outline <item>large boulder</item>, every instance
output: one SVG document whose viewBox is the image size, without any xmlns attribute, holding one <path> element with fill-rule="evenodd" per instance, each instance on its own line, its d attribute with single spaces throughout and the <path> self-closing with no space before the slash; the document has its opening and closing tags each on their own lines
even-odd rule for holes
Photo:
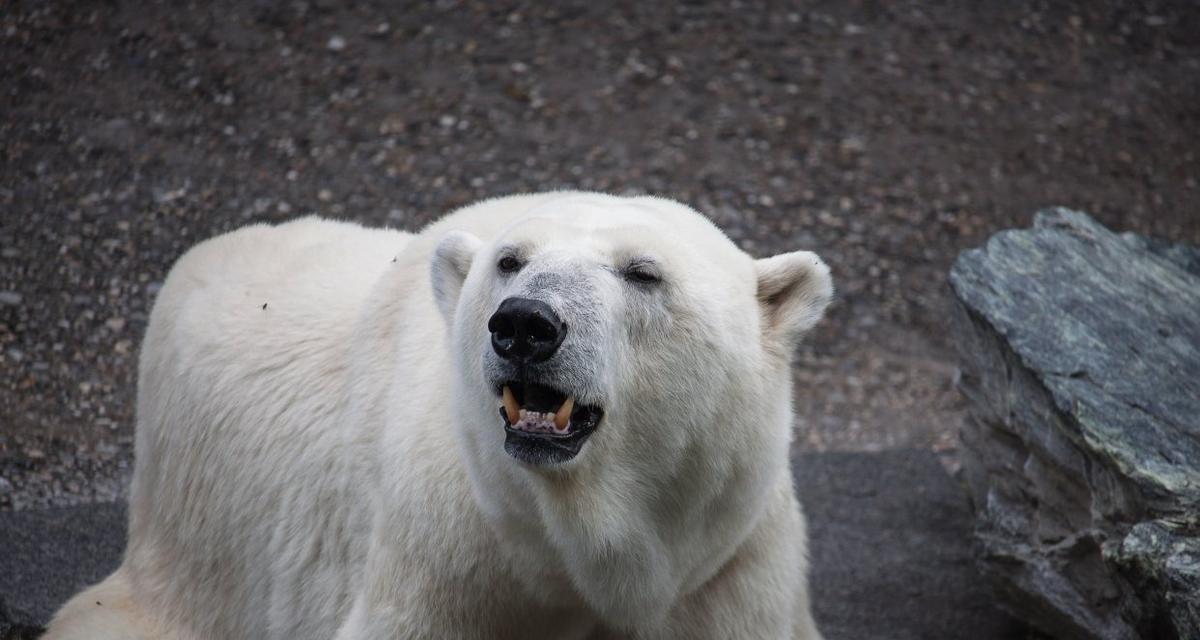
<svg viewBox="0 0 1200 640">
<path fill-rule="evenodd" d="M 994 578 L 1003 602 L 1015 613 L 1059 638 L 1129 638 L 1200 639 L 1200 249 L 1156 243 L 1135 235 L 1113 233 L 1083 213 L 1062 209 L 1040 211 L 1031 229 L 999 232 L 983 247 L 962 253 L 951 271 L 950 281 L 959 303 L 954 325 L 963 369 L 961 387 L 971 404 L 971 418 L 963 429 L 963 466 L 973 500 L 983 568 Z"/>
</svg>

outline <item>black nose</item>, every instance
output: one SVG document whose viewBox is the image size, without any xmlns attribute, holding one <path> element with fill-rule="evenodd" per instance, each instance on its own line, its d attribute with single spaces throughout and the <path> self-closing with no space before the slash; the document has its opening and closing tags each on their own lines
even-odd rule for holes
<svg viewBox="0 0 1200 640">
<path fill-rule="evenodd" d="M 488 322 L 492 345 L 496 353 L 506 359 L 519 362 L 541 362 L 551 357 L 563 342 L 567 327 L 550 306 L 543 302 L 525 298 L 508 298 L 502 302 Z"/>
</svg>

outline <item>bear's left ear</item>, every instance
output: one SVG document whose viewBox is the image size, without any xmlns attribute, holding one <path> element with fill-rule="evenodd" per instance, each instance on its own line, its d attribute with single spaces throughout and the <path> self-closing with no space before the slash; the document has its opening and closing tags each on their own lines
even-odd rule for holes
<svg viewBox="0 0 1200 640">
<path fill-rule="evenodd" d="M 482 241 L 472 234 L 462 231 L 452 231 L 440 240 L 434 250 L 431 262 L 431 280 L 434 299 L 446 322 L 451 324 L 461 291 L 475 255 L 482 246 Z"/>
<path fill-rule="evenodd" d="M 796 251 L 754 261 L 757 277 L 757 296 L 764 320 L 764 337 L 769 344 L 779 345 L 789 355 L 802 336 L 820 320 L 833 295 L 833 287 L 828 267 L 814 252 Z"/>
</svg>

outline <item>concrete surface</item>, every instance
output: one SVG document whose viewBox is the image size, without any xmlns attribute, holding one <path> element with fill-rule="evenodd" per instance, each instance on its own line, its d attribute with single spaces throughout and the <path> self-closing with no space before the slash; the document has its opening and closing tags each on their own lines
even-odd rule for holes
<svg viewBox="0 0 1200 640">
<path fill-rule="evenodd" d="M 83 588 L 97 582 L 117 567 L 125 544 L 125 506 L 121 503 L 98 504 L 0 513 L 0 639 L 22 638 L 46 622 L 63 602 Z"/>
<path fill-rule="evenodd" d="M 971 559 L 970 520 L 962 488 L 948 476 L 932 453 L 912 449 L 872 453 L 806 453 L 795 456 L 795 473 L 810 523 L 813 592 L 816 616 L 827 640 L 932 640 L 970 637 L 974 640 L 1012 640 L 1033 637 L 994 607 L 989 587 L 982 582 Z M 59 604 L 80 588 L 97 580 L 116 567 L 124 541 L 124 507 L 117 504 L 0 513 L 0 544 L 11 551 L 0 556 L 0 605 L 7 605 L 11 622 L 31 628 L 44 623 Z M 0 619 L 0 639 L 5 628 Z"/>
</svg>

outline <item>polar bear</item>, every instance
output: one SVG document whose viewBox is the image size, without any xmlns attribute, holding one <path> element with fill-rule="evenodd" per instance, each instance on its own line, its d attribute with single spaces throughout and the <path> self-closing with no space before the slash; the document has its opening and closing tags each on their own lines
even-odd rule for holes
<svg viewBox="0 0 1200 640">
<path fill-rule="evenodd" d="M 312 218 L 272 226 L 255 225 L 200 243 L 173 267 L 153 309 L 140 358 L 136 451 L 126 555 L 115 574 L 66 603 L 47 630 L 50 639 L 382 638 L 707 638 L 818 639 L 808 599 L 805 524 L 789 474 L 792 354 L 798 339 L 820 319 L 833 291 L 828 269 L 814 253 L 799 251 L 754 261 L 687 205 L 660 198 L 558 192 L 488 200 L 459 210 L 414 235 Z"/>
</svg>

